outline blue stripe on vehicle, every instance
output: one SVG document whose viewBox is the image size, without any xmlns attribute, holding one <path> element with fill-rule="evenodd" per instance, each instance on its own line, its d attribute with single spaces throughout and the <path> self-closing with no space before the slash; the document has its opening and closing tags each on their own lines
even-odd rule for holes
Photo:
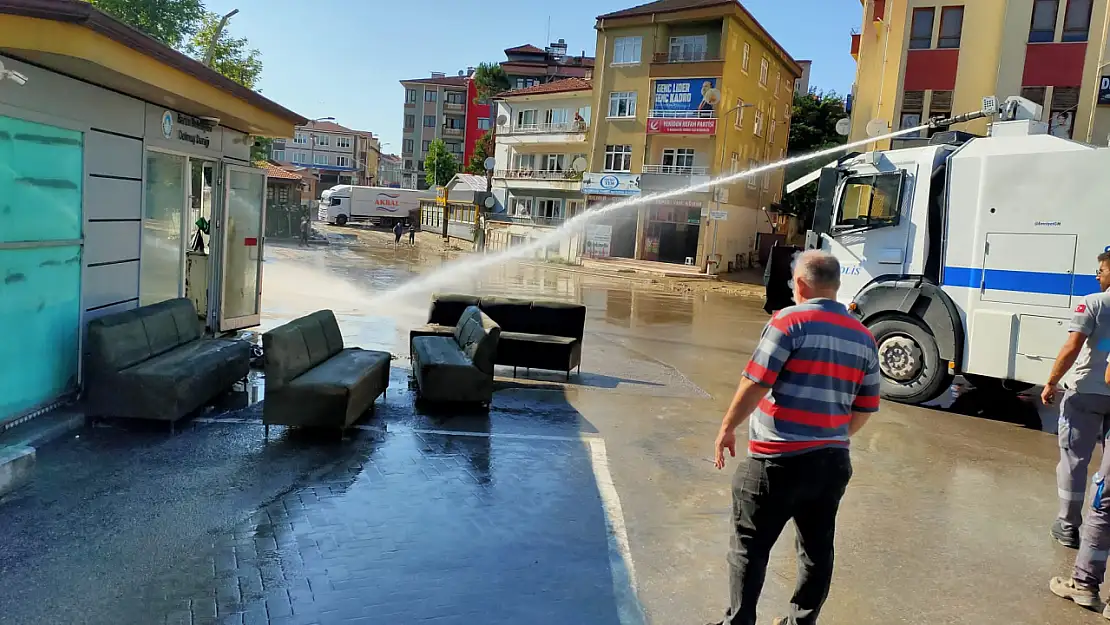
<svg viewBox="0 0 1110 625">
<path fill-rule="evenodd" d="M 996 290 L 1043 294 L 1083 296 L 1101 291 L 1096 278 L 1090 275 L 1075 275 L 1068 273 L 1052 273 L 990 269 L 986 271 L 984 287 L 988 289 Z M 983 270 L 978 268 L 956 267 L 945 267 L 944 271 L 943 284 L 947 286 L 978 288 L 983 284 Z"/>
</svg>

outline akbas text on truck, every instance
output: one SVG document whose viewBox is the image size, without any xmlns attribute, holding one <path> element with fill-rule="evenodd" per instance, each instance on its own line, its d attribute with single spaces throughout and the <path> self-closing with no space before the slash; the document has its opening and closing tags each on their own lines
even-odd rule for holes
<svg viewBox="0 0 1110 625">
<path fill-rule="evenodd" d="M 1044 382 L 1065 339 L 1073 311 L 1088 294 L 1099 292 L 1096 257 L 1110 246 L 1110 220 L 1105 219 L 1105 202 L 1110 193 L 1110 150 L 1049 135 L 1039 106 L 1018 96 L 1007 100 L 986 138 L 945 129 L 954 123 L 993 115 L 991 111 L 935 122 L 931 138 L 901 142 L 915 146 L 863 154 L 848 154 L 813 175 L 819 188 L 813 228 L 807 235 L 806 248 L 821 248 L 835 255 L 843 268 L 839 299 L 872 331 L 878 345 L 884 398 L 917 405 L 936 398 L 959 373 L 981 389 L 1019 391 Z M 768 311 L 790 306 L 787 284 L 792 268 L 780 259 L 768 267 Z M 790 259 L 790 252 L 771 257 Z"/>
</svg>

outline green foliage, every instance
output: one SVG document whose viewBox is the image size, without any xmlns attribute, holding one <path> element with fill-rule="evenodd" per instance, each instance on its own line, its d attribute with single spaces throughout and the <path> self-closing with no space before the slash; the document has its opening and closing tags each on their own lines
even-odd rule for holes
<svg viewBox="0 0 1110 625">
<path fill-rule="evenodd" d="M 251 148 L 251 158 L 252 162 L 267 161 L 270 157 L 273 140 L 271 138 L 254 136 L 256 137 L 252 137 L 253 142 Z"/>
<path fill-rule="evenodd" d="M 466 168 L 464 172 L 476 175 L 485 175 L 486 171 L 484 161 L 489 157 L 494 155 L 495 147 L 495 138 L 494 131 L 491 129 L 483 134 L 476 143 L 474 152 L 471 156 Z"/>
<path fill-rule="evenodd" d="M 510 89 L 510 85 L 507 75 L 498 63 L 480 63 L 473 74 L 477 96 L 476 102 L 488 101 L 498 94 Z"/>
<path fill-rule="evenodd" d="M 795 95 L 794 99 L 787 156 L 796 156 L 826 149 L 846 142 L 846 138 L 837 134 L 835 128 L 837 122 L 847 117 L 841 97 L 832 91 L 823 93 L 814 91 L 808 94 Z M 789 195 L 785 195 L 779 210 L 784 213 L 797 216 L 807 228 L 811 225 L 813 211 L 816 203 L 817 183 L 811 183 Z M 834 155 L 822 160 L 810 160 L 787 168 L 785 178 L 787 184 L 835 160 L 840 155 Z"/>
<path fill-rule="evenodd" d="M 446 145 L 442 139 L 435 139 L 430 145 L 424 163 L 424 168 L 426 180 L 429 186 L 445 185 L 458 171 L 459 165 L 455 158 L 447 149 Z"/>
<path fill-rule="evenodd" d="M 212 69 L 246 87 L 253 89 L 261 76 L 262 64 L 259 51 L 249 47 L 249 39 L 231 37 L 226 25 L 216 43 L 212 63 Z M 199 60 L 204 61 L 222 17 L 214 13 L 206 12 L 197 31 L 192 37 L 188 45 L 189 54 Z"/>
<path fill-rule="evenodd" d="M 202 0 L 87 0 L 98 9 L 160 41 L 173 48 L 181 48 L 191 36 L 199 31 L 205 12 Z"/>
</svg>

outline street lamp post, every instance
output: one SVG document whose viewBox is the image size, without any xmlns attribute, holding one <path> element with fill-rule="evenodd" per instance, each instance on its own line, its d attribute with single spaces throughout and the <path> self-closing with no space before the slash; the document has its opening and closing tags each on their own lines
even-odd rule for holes
<svg viewBox="0 0 1110 625">
<path fill-rule="evenodd" d="M 722 140 L 720 152 L 719 166 L 717 174 L 719 178 L 723 173 L 724 167 L 725 153 L 727 146 L 727 140 L 724 139 L 726 131 L 720 133 Z M 725 112 L 723 118 L 727 129 L 727 124 L 732 114 L 746 108 L 751 108 L 755 104 L 747 103 L 741 103 Z M 714 224 L 713 235 L 710 258 L 715 258 L 716 254 L 719 225 L 718 220 L 714 220 Z M 714 187 L 714 197 L 716 212 L 720 211 L 720 203 L 721 189 L 718 187 Z"/>
<path fill-rule="evenodd" d="M 217 43 L 229 19 L 238 13 L 239 9 L 234 9 L 222 17 L 210 42 L 204 61 L 204 65 L 211 67 L 214 57 Z"/>
</svg>

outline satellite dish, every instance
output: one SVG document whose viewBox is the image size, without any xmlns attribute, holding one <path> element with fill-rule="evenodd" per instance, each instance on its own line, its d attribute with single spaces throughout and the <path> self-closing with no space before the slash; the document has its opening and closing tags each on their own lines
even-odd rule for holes
<svg viewBox="0 0 1110 625">
<path fill-rule="evenodd" d="M 492 196 L 488 196 L 483 200 L 483 205 L 488 209 L 493 209 L 496 205 L 496 199 Z"/>
<path fill-rule="evenodd" d="M 488 157 L 483 161 L 484 168 L 488 171 L 494 170 L 496 162 L 494 157 Z"/>
<path fill-rule="evenodd" d="M 851 126 L 851 121 L 848 117 L 840 120 L 836 123 L 835 130 L 839 136 L 848 136 L 850 132 Z"/>
<path fill-rule="evenodd" d="M 874 138 L 885 134 L 888 132 L 890 127 L 888 121 L 881 119 L 872 119 L 866 126 L 865 131 L 868 137 Z"/>
<path fill-rule="evenodd" d="M 575 158 L 571 165 L 571 166 L 574 171 L 581 172 L 585 170 L 587 166 L 587 161 L 584 157 L 578 156 L 580 157 Z"/>
<path fill-rule="evenodd" d="M 502 126 L 506 125 L 508 121 L 508 117 L 506 115 L 502 114 L 497 117 L 497 125 Z"/>
<path fill-rule="evenodd" d="M 457 75 L 460 77 L 464 77 L 465 75 L 465 71 L 463 70 L 459 70 Z"/>
</svg>

